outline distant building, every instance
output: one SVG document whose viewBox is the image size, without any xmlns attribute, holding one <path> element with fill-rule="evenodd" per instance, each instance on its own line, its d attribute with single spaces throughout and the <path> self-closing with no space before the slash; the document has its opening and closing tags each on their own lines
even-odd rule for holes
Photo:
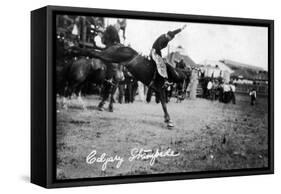
<svg viewBox="0 0 281 194">
<path fill-rule="evenodd" d="M 226 60 L 220 60 L 220 62 L 225 64 L 227 66 L 233 70 L 233 73 L 231 74 L 231 78 L 236 85 L 237 83 L 236 92 L 241 93 L 248 93 L 250 89 L 255 88 L 258 94 L 261 95 L 268 95 L 268 72 L 261 68 L 262 67 L 257 67 L 255 66 L 237 62 L 236 61 L 228 60 L 224 59 Z"/>
<path fill-rule="evenodd" d="M 231 75 L 231 78 L 237 80 L 243 81 L 244 80 L 247 82 L 258 82 L 263 83 L 261 82 L 267 83 L 268 79 L 268 72 L 263 69 L 263 68 L 238 62 L 230 60 L 224 59 L 226 60 L 219 60 L 234 71 L 233 72 Z"/>
</svg>

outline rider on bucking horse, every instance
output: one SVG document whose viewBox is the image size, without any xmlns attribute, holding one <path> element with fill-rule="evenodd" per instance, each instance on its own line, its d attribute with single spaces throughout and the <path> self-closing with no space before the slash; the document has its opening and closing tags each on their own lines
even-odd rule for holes
<svg viewBox="0 0 281 194">
<path fill-rule="evenodd" d="M 185 25 L 181 28 L 177 29 L 173 31 L 170 31 L 165 34 L 163 34 L 157 38 L 155 42 L 153 44 L 150 55 L 151 57 L 155 62 L 157 67 L 157 71 L 155 71 L 153 78 L 150 84 L 149 85 L 150 87 L 154 84 L 156 77 L 158 71 L 159 75 L 163 77 L 165 81 L 164 83 L 164 87 L 168 87 L 170 85 L 168 81 L 167 69 L 164 59 L 163 61 L 161 50 L 167 47 L 168 43 L 175 37 L 175 35 L 182 31 L 184 28 L 185 30 L 186 25 Z"/>
</svg>

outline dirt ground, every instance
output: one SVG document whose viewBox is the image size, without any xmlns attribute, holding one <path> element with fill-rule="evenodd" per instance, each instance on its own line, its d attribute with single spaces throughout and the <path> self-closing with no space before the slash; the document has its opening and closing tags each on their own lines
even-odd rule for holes
<svg viewBox="0 0 281 194">
<path fill-rule="evenodd" d="M 259 98 L 255 107 L 250 105 L 248 96 L 237 95 L 237 105 L 225 104 L 204 99 L 186 100 L 181 103 L 176 103 L 174 98 L 168 105 L 168 111 L 176 126 L 172 129 L 168 129 L 164 123 L 163 114 L 161 106 L 153 101 L 149 104 L 139 101 L 129 104 L 114 104 L 114 112 L 98 111 L 96 106 L 99 101 L 98 96 L 88 96 L 83 98 L 87 108 L 83 110 L 80 102 L 76 99 L 70 100 L 68 109 L 61 109 L 62 98 L 57 98 L 57 179 L 63 179 L 131 175 L 200 171 L 268 167 L 268 125 L 267 98 Z M 150 165 L 150 160 L 140 160 L 128 161 L 132 148 L 139 148 L 164 151 L 170 149 L 176 152 L 178 157 L 162 157 L 156 159 L 154 164 Z M 117 162 L 107 163 L 107 168 L 102 171 L 102 163 L 96 163 L 90 164 L 86 162 L 86 158 L 93 150 L 97 150 L 97 157 L 106 152 L 106 156 L 119 156 L 125 159 L 120 168 L 115 167 Z"/>
</svg>

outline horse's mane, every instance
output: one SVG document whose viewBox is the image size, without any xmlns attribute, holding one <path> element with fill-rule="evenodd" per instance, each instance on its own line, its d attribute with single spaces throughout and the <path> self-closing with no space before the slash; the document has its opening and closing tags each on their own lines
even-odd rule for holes
<svg viewBox="0 0 281 194">
<path fill-rule="evenodd" d="M 136 51 L 138 56 L 142 58 L 144 59 L 142 60 L 151 61 L 151 59 L 149 55 L 146 55 L 140 52 Z"/>
</svg>

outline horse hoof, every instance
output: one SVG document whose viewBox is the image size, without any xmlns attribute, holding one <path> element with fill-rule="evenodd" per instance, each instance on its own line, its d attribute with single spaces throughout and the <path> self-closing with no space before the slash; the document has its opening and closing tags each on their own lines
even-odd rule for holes
<svg viewBox="0 0 281 194">
<path fill-rule="evenodd" d="M 169 129 L 173 128 L 175 125 L 172 123 L 168 123 L 167 126 Z"/>
<path fill-rule="evenodd" d="M 101 111 L 105 110 L 101 107 L 98 107 L 99 112 L 100 111 Z"/>
<path fill-rule="evenodd" d="M 173 128 L 175 126 L 172 122 L 168 122 L 167 125 L 168 128 Z"/>
<path fill-rule="evenodd" d="M 109 108 L 109 112 L 113 112 L 113 108 Z"/>
</svg>

